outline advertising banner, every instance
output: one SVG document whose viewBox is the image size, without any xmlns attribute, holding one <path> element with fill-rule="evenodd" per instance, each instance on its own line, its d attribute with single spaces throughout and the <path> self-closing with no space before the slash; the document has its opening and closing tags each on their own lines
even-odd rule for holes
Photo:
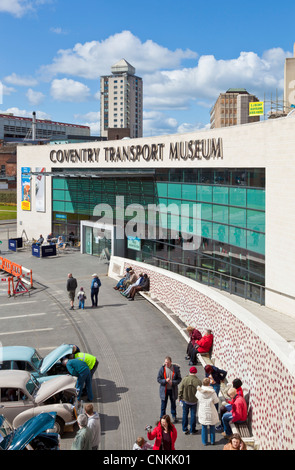
<svg viewBox="0 0 295 470">
<path fill-rule="evenodd" d="M 250 102 L 249 105 L 249 116 L 254 116 L 263 115 L 264 113 L 264 102 Z"/>
<path fill-rule="evenodd" d="M 38 174 L 39 172 L 39 174 L 35 176 L 35 197 L 36 211 L 39 212 L 45 212 L 45 177 L 43 173 L 47 170 L 44 168 L 39 167 L 35 169 Z"/>
<path fill-rule="evenodd" d="M 30 211 L 31 209 L 31 178 L 29 173 L 31 172 L 31 168 L 26 167 L 22 167 L 21 170 L 21 209 L 26 211 Z"/>
</svg>

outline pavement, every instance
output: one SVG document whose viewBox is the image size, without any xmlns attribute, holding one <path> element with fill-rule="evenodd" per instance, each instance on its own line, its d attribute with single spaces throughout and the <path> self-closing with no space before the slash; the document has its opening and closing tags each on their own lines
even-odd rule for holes
<svg viewBox="0 0 295 470">
<path fill-rule="evenodd" d="M 3 281 L 0 285 L 0 340 L 3 346 L 16 344 L 36 347 L 42 355 L 46 355 L 53 349 L 63 343 L 78 344 L 81 350 L 97 356 L 100 364 L 93 378 L 94 406 L 100 415 L 102 428 L 101 450 L 113 451 L 118 450 L 131 450 L 138 435 L 146 437 L 145 426 L 149 424 L 154 426 L 159 417 L 160 409 L 159 386 L 157 382 L 157 373 L 167 355 L 172 356 L 172 361 L 180 365 L 182 377 L 187 376 L 189 369 L 188 363 L 184 358 L 187 344 L 179 329 L 160 311 L 141 296 L 130 302 L 113 289 L 114 281 L 107 276 L 108 264 L 95 256 L 83 255 L 73 249 L 69 249 L 54 257 L 38 258 L 32 256 L 30 248 L 22 249 L 15 253 L 8 250 L 7 241 L 3 240 L 0 256 L 22 265 L 33 272 L 33 288 L 30 292 L 12 297 L 7 297 L 7 284 Z M 199 431 L 198 435 L 183 435 L 181 424 L 182 409 L 178 402 L 177 409 L 179 421 L 176 425 L 178 433 L 175 450 L 191 451 L 196 450 L 221 450 L 226 442 L 220 433 L 216 433 L 216 445 L 204 447 L 201 442 L 200 425 L 196 425 Z M 66 287 L 67 275 L 70 271 L 77 279 L 79 288 L 83 286 L 87 296 L 85 311 L 79 310 L 77 301 L 74 310 L 70 310 Z M 90 287 L 93 273 L 98 273 L 102 283 L 99 296 L 99 308 L 91 308 Z M 279 324 L 280 330 L 288 332 L 289 341 L 293 339 L 294 319 L 281 314 Z M 70 449 L 77 428 L 69 431 L 62 438 L 61 449 Z M 202 380 L 204 376 L 203 366 L 198 365 L 198 377 Z M 170 414 L 169 404 L 166 412 Z"/>
<path fill-rule="evenodd" d="M 185 358 L 187 343 L 178 329 L 157 309 L 146 300 L 140 296 L 133 302 L 129 302 L 118 292 L 113 289 L 114 281 L 107 276 L 108 264 L 93 256 L 83 255 L 78 251 L 68 250 L 57 256 L 44 258 L 33 257 L 29 248 L 13 252 L 7 249 L 7 242 L 3 241 L 1 256 L 32 270 L 33 276 L 33 288 L 28 293 L 7 297 L 7 283 L 1 281 L 0 290 L 0 340 L 3 346 L 12 345 L 22 345 L 36 347 L 43 357 L 62 343 L 77 344 L 82 351 L 91 353 L 99 359 L 99 365 L 93 379 L 94 403 L 95 408 L 100 414 L 102 429 L 101 450 L 113 451 L 118 450 L 131 450 L 138 435 L 146 437 L 145 426 L 149 424 L 154 426 L 160 415 L 159 385 L 157 381 L 157 374 L 167 355 L 172 356 L 172 361 L 180 365 L 182 377 L 188 375 L 189 365 Z M 198 435 L 183 435 L 181 425 L 182 409 L 178 402 L 177 406 L 178 422 L 176 426 L 178 433 L 175 449 L 188 451 L 213 449 L 221 450 L 226 443 L 220 433 L 216 433 L 216 445 L 204 447 L 201 442 L 200 427 Z M 85 310 L 79 310 L 75 301 L 75 309 L 71 311 L 66 289 L 67 276 L 70 271 L 77 279 L 79 288 L 83 287 L 87 297 Z M 102 283 L 99 296 L 99 308 L 91 308 L 90 287 L 93 273 L 98 273 Z M 61 441 L 61 449 L 69 450 L 77 428 L 66 432 Z M 203 366 L 199 365 L 197 374 L 201 381 L 204 377 Z M 171 415 L 169 403 L 167 413 Z"/>
</svg>

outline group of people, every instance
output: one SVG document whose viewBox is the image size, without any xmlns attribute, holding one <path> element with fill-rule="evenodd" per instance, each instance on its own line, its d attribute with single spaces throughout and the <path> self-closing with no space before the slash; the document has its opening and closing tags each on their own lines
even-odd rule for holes
<svg viewBox="0 0 295 470">
<path fill-rule="evenodd" d="M 211 445 L 215 445 L 215 431 L 222 431 L 222 435 L 228 439 L 228 444 L 224 445 L 224 450 L 246 450 L 246 445 L 238 434 L 232 434 L 230 422 L 243 422 L 247 420 L 247 404 L 243 395 L 242 383 L 240 379 L 235 379 L 228 391 L 229 399 L 223 403 L 219 410 L 220 401 L 218 397 L 221 385 L 227 376 L 227 372 L 212 365 L 204 366 L 205 377 L 202 382 L 198 377 L 196 365 L 191 365 L 188 376 L 181 378 L 180 366 L 172 362 L 171 357 L 167 356 L 162 366 L 158 372 L 157 380 L 159 384 L 161 407 L 160 419 L 154 428 L 147 426 L 147 440 L 155 440 L 152 450 L 175 450 L 175 444 L 177 437 L 177 430 L 175 426 L 177 422 L 176 405 L 178 399 L 182 407 L 182 433 L 194 435 L 198 433 L 196 428 L 197 418 L 202 427 L 201 432 L 202 445 L 207 446 L 209 442 L 209 435 Z M 212 346 L 213 336 L 211 330 L 206 330 L 204 335 L 194 333 L 191 338 L 194 343 L 209 350 Z M 142 450 L 151 449 L 150 445 L 143 437 L 139 437 L 134 445 L 133 450 Z M 171 417 L 166 412 L 168 400 L 170 400 L 171 410 Z M 189 332 L 195 330 L 188 327 Z"/>
<path fill-rule="evenodd" d="M 87 396 L 87 402 L 84 406 L 84 413 L 80 413 L 78 416 L 77 421 L 79 428 L 72 445 L 72 450 L 97 450 L 100 442 L 101 431 L 100 418 L 98 413 L 94 411 L 93 404 L 92 378 L 98 366 L 99 362 L 96 357 L 88 353 L 81 352 L 79 347 L 75 345 L 71 345 L 72 349 L 72 353 L 69 355 L 64 357 L 61 362 L 69 374 L 77 378 L 76 385 L 78 403 L 80 408 L 82 397 Z"/>
<path fill-rule="evenodd" d="M 99 290 L 101 286 L 101 282 L 97 273 L 92 274 L 92 279 L 90 289 L 90 295 L 91 299 L 92 307 L 93 308 L 98 306 L 98 300 Z M 66 287 L 70 301 L 70 309 L 73 310 L 74 308 L 74 304 L 76 297 L 76 291 L 78 286 L 77 279 L 71 274 L 73 273 L 69 273 L 68 276 Z M 87 298 L 83 287 L 80 287 L 77 297 L 79 303 L 78 308 L 83 310 L 85 307 L 85 302 Z"/>
<path fill-rule="evenodd" d="M 150 290 L 150 280 L 147 274 L 140 273 L 138 277 L 132 267 L 128 267 L 125 274 L 123 278 L 122 277 L 113 289 L 117 290 L 130 301 L 134 301 L 135 294 L 141 291 L 146 292 Z"/>
</svg>

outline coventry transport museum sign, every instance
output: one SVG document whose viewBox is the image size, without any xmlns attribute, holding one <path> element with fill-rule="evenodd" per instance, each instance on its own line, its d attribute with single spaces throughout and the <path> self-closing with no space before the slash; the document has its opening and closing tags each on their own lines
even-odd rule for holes
<svg viewBox="0 0 295 470">
<path fill-rule="evenodd" d="M 52 163 L 76 163 L 80 162 L 89 163 L 98 163 L 102 158 L 107 162 L 122 162 L 131 161 L 135 162 L 144 161 L 163 161 L 168 156 L 168 160 L 199 160 L 204 159 L 208 160 L 213 159 L 223 158 L 223 143 L 221 138 L 209 138 L 211 139 L 193 140 L 176 142 L 172 142 L 167 146 L 163 143 L 139 145 L 119 145 L 116 147 L 111 146 L 100 148 L 61 149 L 50 151 L 50 159 Z"/>
</svg>

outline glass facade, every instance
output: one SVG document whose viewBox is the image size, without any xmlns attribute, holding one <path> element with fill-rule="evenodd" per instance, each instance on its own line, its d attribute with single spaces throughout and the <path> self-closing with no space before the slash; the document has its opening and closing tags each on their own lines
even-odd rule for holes
<svg viewBox="0 0 295 470">
<path fill-rule="evenodd" d="M 132 204 L 139 204 L 145 209 L 137 219 L 144 227 L 144 233 L 140 234 L 141 244 L 141 251 L 128 249 L 126 242 L 126 257 L 153 264 L 213 286 L 224 289 L 257 301 L 261 301 L 261 290 L 259 286 L 264 286 L 265 268 L 265 169 L 183 169 L 174 169 L 156 169 L 152 172 L 143 170 L 114 172 L 104 170 L 100 175 L 99 170 L 84 172 L 82 176 L 75 176 L 75 171 L 71 171 L 71 177 L 53 177 L 52 196 L 53 224 L 53 233 L 67 235 L 73 230 L 78 239 L 80 220 L 98 220 L 93 214 L 95 205 L 103 203 L 112 207 L 112 215 L 107 222 L 124 226 L 135 217 Z M 185 241 L 192 235 L 198 235 L 198 243 L 188 250 Z M 119 207 L 117 196 L 121 200 Z"/>
</svg>

